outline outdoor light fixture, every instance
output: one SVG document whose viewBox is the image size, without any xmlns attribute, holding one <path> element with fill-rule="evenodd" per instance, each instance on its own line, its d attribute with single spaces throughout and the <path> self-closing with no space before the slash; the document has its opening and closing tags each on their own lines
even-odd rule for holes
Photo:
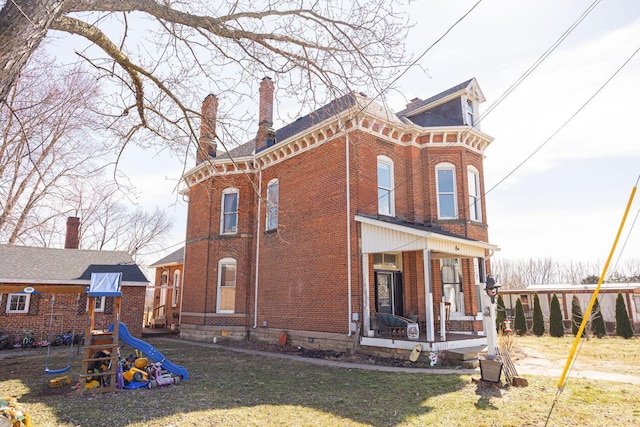
<svg viewBox="0 0 640 427">
<path fill-rule="evenodd" d="M 495 303 L 495 299 L 499 291 L 499 289 L 500 285 L 497 285 L 495 280 L 491 275 L 487 275 L 486 278 L 485 291 L 490 298 L 492 303 Z"/>
</svg>

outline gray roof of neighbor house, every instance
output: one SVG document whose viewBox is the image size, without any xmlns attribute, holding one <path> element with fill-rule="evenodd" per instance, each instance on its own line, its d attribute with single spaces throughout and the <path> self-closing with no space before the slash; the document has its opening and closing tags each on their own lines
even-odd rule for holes
<svg viewBox="0 0 640 427">
<path fill-rule="evenodd" d="M 182 264 L 184 261 L 184 246 L 155 262 L 148 268 L 154 268 L 162 266 L 171 265 Z"/>
<path fill-rule="evenodd" d="M 146 285 L 148 280 L 130 255 L 124 251 L 104 251 L 73 249 L 64 249 L 0 245 L 0 259 L 3 265 L 0 270 L 0 282 L 5 283 L 63 284 L 85 282 L 89 285 L 92 272 L 121 272 L 123 285 Z"/>
</svg>

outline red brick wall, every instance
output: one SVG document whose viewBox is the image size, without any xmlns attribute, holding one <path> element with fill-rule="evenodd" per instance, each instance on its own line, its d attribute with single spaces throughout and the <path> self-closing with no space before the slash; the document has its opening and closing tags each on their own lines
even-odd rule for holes
<svg viewBox="0 0 640 427">
<path fill-rule="evenodd" d="M 268 167 L 262 173 L 232 174 L 207 181 L 190 188 L 182 324 L 233 325 L 254 326 L 254 308 L 257 196 L 254 191 L 261 179 L 260 245 L 257 326 L 326 332 L 345 333 L 349 332 L 347 281 L 347 268 L 345 136 L 341 136 L 309 151 Z M 487 242 L 486 224 L 468 222 L 467 165 L 474 165 L 482 175 L 482 156 L 462 147 L 443 148 L 435 146 L 422 149 L 390 143 L 373 135 L 356 130 L 349 133 L 351 182 L 351 219 L 357 213 L 377 215 L 377 156 L 384 155 L 394 160 L 396 218 L 413 222 L 432 222 L 449 231 Z M 435 166 L 443 161 L 456 164 L 459 220 L 437 221 Z M 218 260 L 226 257 L 236 258 L 238 270 L 235 315 L 216 314 Z M 424 300 L 422 253 L 407 253 L 404 265 L 405 300 L 408 313 L 418 311 L 421 317 L 425 316 L 424 307 L 415 306 Z M 239 234 L 235 236 L 219 236 L 221 192 L 228 187 L 240 188 Z M 361 259 L 358 248 L 358 225 L 351 221 L 352 310 L 361 313 L 362 303 Z M 273 178 L 279 178 L 279 222 L 277 232 L 264 233 L 266 185 Z M 465 306 L 475 314 L 473 275 L 467 270 L 463 277 L 467 286 Z M 440 265 L 437 259 L 432 264 L 434 302 L 441 301 Z M 371 272 L 369 293 L 374 311 L 374 280 Z"/>
<path fill-rule="evenodd" d="M 23 335 L 24 330 L 33 330 L 35 340 L 47 339 L 61 333 L 71 332 L 85 334 L 87 325 L 86 296 L 82 295 L 79 304 L 77 294 L 56 294 L 54 303 L 52 320 L 51 298 L 52 294 L 31 294 L 29 314 L 6 314 L 7 295 L 3 295 L 0 307 L 0 331 L 5 331 L 12 335 Z M 131 334 L 141 338 L 144 307 L 145 286 L 136 287 L 126 286 L 122 288 L 121 309 L 121 321 L 126 324 Z M 114 313 L 95 313 L 95 329 L 107 329 L 109 325 L 115 321 Z M 108 301 L 107 306 L 112 305 Z"/>
</svg>

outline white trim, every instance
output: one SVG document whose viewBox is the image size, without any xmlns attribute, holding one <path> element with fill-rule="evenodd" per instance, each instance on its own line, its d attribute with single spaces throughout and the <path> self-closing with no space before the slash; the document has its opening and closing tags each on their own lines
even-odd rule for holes
<svg viewBox="0 0 640 427">
<path fill-rule="evenodd" d="M 174 269 L 173 280 L 171 308 L 176 308 L 178 305 L 178 301 L 179 297 L 178 292 L 179 292 L 182 285 L 182 274 L 180 270 L 176 269 L 175 271 Z M 176 275 L 178 279 L 177 281 L 176 279 Z"/>
<path fill-rule="evenodd" d="M 455 252 L 455 248 L 450 252 L 462 257 L 475 255 L 466 255 L 470 248 L 475 248 L 485 250 L 496 251 L 500 250 L 498 246 L 484 242 L 465 239 L 417 229 L 397 224 L 390 223 L 375 219 L 356 215 L 354 218 L 355 221 L 385 230 L 388 230 L 414 237 L 410 237 L 412 245 L 404 245 L 401 251 L 429 249 L 434 250 L 434 247 L 429 247 L 429 243 L 443 242 L 449 245 L 457 245 L 461 249 Z M 382 249 L 374 248 L 369 248 L 365 243 L 365 233 L 361 232 L 362 244 L 362 253 L 392 252 L 396 252 L 400 249 L 398 247 Z M 484 251 L 475 257 L 484 257 Z M 414 239 L 419 236 L 422 239 Z M 399 244 L 398 241 L 393 244 Z"/>
<path fill-rule="evenodd" d="M 467 191 L 469 219 L 474 222 L 483 222 L 482 207 L 482 197 L 480 181 L 480 174 L 477 168 L 471 165 L 467 165 Z M 472 183 L 476 194 L 473 195 L 474 199 L 472 203 L 471 194 L 472 187 Z M 473 218 L 472 212 L 476 212 L 476 218 Z M 471 205 L 475 205 L 473 209 Z"/>
<path fill-rule="evenodd" d="M 221 194 L 220 217 L 220 235 L 237 235 L 239 232 L 239 205 L 240 207 L 239 198 L 239 188 L 230 187 L 224 189 Z M 230 215 L 235 213 L 235 226 L 233 231 L 225 231 L 225 226 L 224 222 L 225 218 L 225 196 L 229 195 L 234 194 L 236 195 L 236 208 L 235 212 L 229 212 Z"/>
<path fill-rule="evenodd" d="M 266 194 L 265 201 L 266 199 L 265 220 L 265 231 L 270 231 L 278 229 L 279 221 L 279 198 L 280 200 L 279 191 L 279 178 L 272 178 L 268 183 L 266 187 Z M 275 203 L 270 198 L 270 190 L 274 187 L 276 188 L 275 197 Z M 272 225 L 270 220 L 275 206 L 275 224 Z"/>
<path fill-rule="evenodd" d="M 436 165 L 435 170 L 436 193 L 437 215 L 438 219 L 459 219 L 459 213 L 457 197 L 458 197 L 456 174 L 456 167 L 453 163 L 443 162 Z M 451 195 L 450 192 L 441 191 L 440 186 L 440 179 L 439 172 L 442 171 L 452 171 L 452 183 L 453 189 L 452 193 L 453 201 L 453 216 L 443 216 L 441 212 L 441 208 L 440 195 Z"/>
<path fill-rule="evenodd" d="M 237 287 L 237 275 L 238 271 L 237 264 L 237 260 L 231 257 L 227 257 L 219 260 L 218 265 L 217 292 L 216 309 L 216 313 L 235 313 L 235 295 Z M 221 297 L 221 292 L 223 287 L 229 289 L 233 288 L 234 292 L 234 308 L 231 310 L 224 310 L 220 309 Z M 222 265 L 234 265 L 235 269 L 234 275 L 235 273 L 234 283 L 233 287 L 227 286 L 222 286 L 221 279 L 222 281 Z"/>
<path fill-rule="evenodd" d="M 25 293 L 9 293 L 7 296 L 6 310 L 4 311 L 8 314 L 27 314 L 29 311 L 31 294 Z M 13 310 L 10 308 L 13 297 L 25 297 L 24 304 L 24 309 Z"/>
</svg>

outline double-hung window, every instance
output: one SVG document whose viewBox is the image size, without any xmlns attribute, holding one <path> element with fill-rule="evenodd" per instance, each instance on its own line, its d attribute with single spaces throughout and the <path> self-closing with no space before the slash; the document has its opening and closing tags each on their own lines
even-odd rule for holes
<svg viewBox="0 0 640 427">
<path fill-rule="evenodd" d="M 28 313 L 29 309 L 30 301 L 30 294 L 19 294 L 9 294 L 8 296 L 6 308 L 6 313 Z"/>
<path fill-rule="evenodd" d="M 466 124 L 471 127 L 473 127 L 475 123 L 474 118 L 474 107 L 473 102 L 471 99 L 467 99 L 466 102 Z"/>
<path fill-rule="evenodd" d="M 462 278 L 459 266 L 461 260 L 457 259 L 441 259 L 441 271 L 443 291 L 443 296 L 444 302 L 450 304 L 450 313 L 464 313 L 464 304 Z"/>
<path fill-rule="evenodd" d="M 217 305 L 217 313 L 234 313 L 235 311 L 236 274 L 236 260 L 232 258 L 224 258 L 219 261 L 218 267 L 218 282 Z"/>
<path fill-rule="evenodd" d="M 278 179 L 274 179 L 269 182 L 267 189 L 267 198 L 266 203 L 267 207 L 266 212 L 266 224 L 265 228 L 267 232 L 268 231 L 277 229 L 278 225 L 278 216 L 279 194 L 279 183 Z"/>
<path fill-rule="evenodd" d="M 482 222 L 481 196 L 480 187 L 479 172 L 473 167 L 469 166 L 467 172 L 468 184 L 469 206 L 470 216 L 470 220 L 475 221 Z"/>
<path fill-rule="evenodd" d="M 447 163 L 443 163 L 436 166 L 437 199 L 438 215 L 438 219 L 457 219 L 457 214 L 456 192 L 455 175 L 455 169 L 454 165 Z"/>
<path fill-rule="evenodd" d="M 172 307 L 176 307 L 178 304 L 179 294 L 181 283 L 181 274 L 179 270 L 174 271 L 174 281 L 173 285 L 172 302 L 171 300 Z"/>
<path fill-rule="evenodd" d="M 378 199 L 378 212 L 380 215 L 395 216 L 394 187 L 394 165 L 392 160 L 385 156 L 378 156 L 377 161 L 377 177 Z"/>
<path fill-rule="evenodd" d="M 224 190 L 222 194 L 221 225 L 220 234 L 235 234 L 239 231 L 237 230 L 238 222 L 238 202 L 239 190 L 234 188 L 229 188 Z"/>
</svg>

